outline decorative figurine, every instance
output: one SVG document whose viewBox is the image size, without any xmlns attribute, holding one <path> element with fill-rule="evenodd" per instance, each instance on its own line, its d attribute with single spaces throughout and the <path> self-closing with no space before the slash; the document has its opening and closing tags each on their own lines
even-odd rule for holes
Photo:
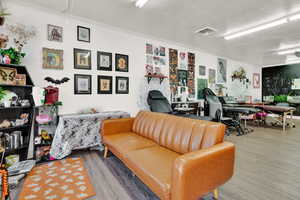
<svg viewBox="0 0 300 200">
<path fill-rule="evenodd" d="M 11 62 L 11 60 L 9 56 L 8 55 L 4 55 L 3 59 L 2 60 L 4 64 L 10 64 Z"/>
</svg>

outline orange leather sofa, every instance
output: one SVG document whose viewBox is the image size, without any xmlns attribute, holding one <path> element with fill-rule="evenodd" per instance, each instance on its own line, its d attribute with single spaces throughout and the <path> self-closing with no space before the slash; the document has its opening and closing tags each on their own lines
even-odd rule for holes
<svg viewBox="0 0 300 200">
<path fill-rule="evenodd" d="M 224 124 L 178 117 L 172 115 L 142 111 L 134 118 L 105 120 L 102 125 L 102 137 L 105 148 L 104 158 L 109 150 L 116 156 L 157 195 L 161 200 L 196 200 L 200 197 L 210 192 L 214 191 L 215 198 L 218 198 L 217 188 L 230 179 L 233 175 L 235 147 L 232 143 L 223 141 L 225 129 Z"/>
</svg>

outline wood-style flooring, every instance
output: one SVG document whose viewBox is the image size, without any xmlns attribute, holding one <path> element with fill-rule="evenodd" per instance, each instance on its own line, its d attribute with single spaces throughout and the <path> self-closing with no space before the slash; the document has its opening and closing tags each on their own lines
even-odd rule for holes
<svg viewBox="0 0 300 200">
<path fill-rule="evenodd" d="M 273 128 L 269 127 L 265 128 L 255 128 L 254 132 L 244 136 L 230 136 L 225 139 L 236 144 L 236 154 L 235 173 L 232 179 L 220 188 L 220 200 L 300 200 L 300 128 L 300 121 L 297 121 L 296 128 L 287 130 L 284 134 L 280 128 Z M 91 180 L 97 195 L 88 200 L 132 200 L 124 189 L 99 158 L 97 152 L 77 152 L 75 156 L 79 156 L 84 160 L 86 168 L 88 169 Z M 13 193 L 13 199 L 17 199 L 21 184 Z"/>
</svg>

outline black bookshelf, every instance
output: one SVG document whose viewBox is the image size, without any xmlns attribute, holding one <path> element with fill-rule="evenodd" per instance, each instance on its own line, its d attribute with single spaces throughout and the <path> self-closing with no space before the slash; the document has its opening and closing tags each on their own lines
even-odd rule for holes
<svg viewBox="0 0 300 200">
<path fill-rule="evenodd" d="M 20 118 L 20 115 L 25 113 L 29 115 L 27 123 L 20 126 L 15 126 L 11 125 L 10 127 L 4 128 L 0 128 L 1 141 L 5 140 L 5 156 L 14 154 L 18 154 L 20 158 L 20 161 L 28 159 L 27 158 L 30 138 L 34 121 L 34 116 L 35 108 L 33 99 L 32 94 L 32 89 L 34 86 L 33 82 L 30 76 L 26 67 L 21 65 L 5 64 L 0 64 L 0 67 L 12 68 L 16 69 L 17 73 L 26 75 L 26 85 L 9 85 L 0 83 L 0 87 L 4 89 L 12 92 L 16 94 L 19 99 L 24 99 L 29 100 L 30 106 L 18 106 L 4 107 L 0 107 L 0 123 L 5 120 L 11 121 L 15 121 L 15 120 Z M 3 139 L 3 137 L 8 137 L 15 134 L 16 135 L 16 131 L 21 135 L 23 143 L 19 142 L 12 148 L 8 141 Z"/>
</svg>

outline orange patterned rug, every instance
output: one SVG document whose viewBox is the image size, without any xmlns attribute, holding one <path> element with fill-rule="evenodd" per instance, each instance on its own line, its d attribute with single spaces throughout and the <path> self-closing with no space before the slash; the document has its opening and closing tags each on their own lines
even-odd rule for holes
<svg viewBox="0 0 300 200">
<path fill-rule="evenodd" d="M 35 167 L 27 176 L 18 200 L 82 200 L 95 195 L 94 189 L 89 180 L 88 174 L 84 166 L 83 161 L 79 158 L 69 158 L 64 160 L 52 162 Z"/>
</svg>

